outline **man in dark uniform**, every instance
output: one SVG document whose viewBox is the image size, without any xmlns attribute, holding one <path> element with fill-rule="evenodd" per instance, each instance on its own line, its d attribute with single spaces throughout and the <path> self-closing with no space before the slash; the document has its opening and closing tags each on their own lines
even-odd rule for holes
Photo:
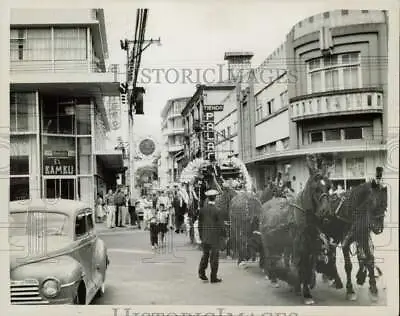
<svg viewBox="0 0 400 316">
<path fill-rule="evenodd" d="M 208 203 L 200 210 L 199 217 L 199 233 L 202 245 L 203 254 L 199 266 L 198 274 L 200 279 L 204 281 L 208 281 L 205 271 L 207 268 L 209 260 L 210 262 L 211 271 L 210 278 L 210 283 L 218 283 L 222 281 L 217 276 L 219 261 L 219 252 L 221 240 L 225 235 L 224 225 L 221 214 L 215 204 L 216 196 L 220 193 L 216 190 L 210 190 L 205 193 L 208 199 Z"/>
</svg>

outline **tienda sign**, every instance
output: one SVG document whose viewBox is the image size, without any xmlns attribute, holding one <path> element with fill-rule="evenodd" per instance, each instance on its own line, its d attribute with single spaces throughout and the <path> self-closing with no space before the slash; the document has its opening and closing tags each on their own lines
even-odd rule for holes
<svg viewBox="0 0 400 316">
<path fill-rule="evenodd" d="M 214 118 L 214 111 L 206 111 L 204 107 L 204 130 L 203 134 L 204 146 L 204 159 L 209 160 L 215 158 L 215 139 Z"/>
</svg>

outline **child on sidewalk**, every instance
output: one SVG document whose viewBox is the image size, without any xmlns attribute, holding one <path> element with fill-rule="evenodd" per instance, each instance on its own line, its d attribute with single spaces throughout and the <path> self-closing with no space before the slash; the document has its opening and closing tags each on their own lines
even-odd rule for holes
<svg viewBox="0 0 400 316">
<path fill-rule="evenodd" d="M 162 248 L 165 244 L 165 234 L 167 233 L 168 229 L 169 213 L 168 211 L 163 203 L 162 203 L 160 204 L 159 205 L 159 209 L 158 216 L 159 226 L 160 240 L 161 246 Z"/>
<path fill-rule="evenodd" d="M 155 209 L 151 209 L 151 211 L 149 215 L 149 221 L 150 239 L 151 245 L 153 250 L 158 248 L 158 232 L 159 224 L 157 211 Z"/>
</svg>

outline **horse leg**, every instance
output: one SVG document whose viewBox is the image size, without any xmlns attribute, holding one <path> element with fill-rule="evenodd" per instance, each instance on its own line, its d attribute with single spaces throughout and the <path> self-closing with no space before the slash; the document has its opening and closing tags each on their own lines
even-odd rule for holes
<svg viewBox="0 0 400 316">
<path fill-rule="evenodd" d="M 351 277 L 352 269 L 352 265 L 350 255 L 350 244 L 347 244 L 346 246 L 342 248 L 342 252 L 344 257 L 345 265 L 346 279 L 346 299 L 348 300 L 355 301 L 357 298 L 356 294 L 354 290 Z"/>
<path fill-rule="evenodd" d="M 366 267 L 368 271 L 369 283 L 369 290 L 371 297 L 372 301 L 377 301 L 378 299 L 378 289 L 376 284 L 375 269 L 375 265 L 373 251 L 370 246 L 372 242 L 373 241 L 369 240 L 368 245 L 368 250 L 366 250 Z"/>
<path fill-rule="evenodd" d="M 334 280 L 333 285 L 336 289 L 341 289 L 343 288 L 343 284 L 341 279 L 339 275 L 337 270 L 336 259 L 336 247 L 334 246 L 330 246 L 329 249 L 328 254 L 329 262 L 328 262 L 330 273 Z"/>
<path fill-rule="evenodd" d="M 304 254 L 303 259 L 301 263 L 300 272 L 300 279 L 303 286 L 302 287 L 302 293 L 304 301 L 304 304 L 309 305 L 315 304 L 311 293 L 311 289 L 313 282 L 313 276 L 314 272 L 313 268 L 312 255 L 308 254 Z"/>
</svg>

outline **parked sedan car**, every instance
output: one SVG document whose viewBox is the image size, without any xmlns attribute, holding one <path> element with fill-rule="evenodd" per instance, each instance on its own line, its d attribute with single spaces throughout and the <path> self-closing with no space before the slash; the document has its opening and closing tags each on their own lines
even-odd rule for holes
<svg viewBox="0 0 400 316">
<path fill-rule="evenodd" d="M 105 244 L 96 234 L 93 210 L 83 202 L 70 200 L 37 200 L 24 200 L 9 202 L 9 214 L 10 228 L 9 232 L 10 254 L 11 304 L 89 304 L 95 296 L 104 294 L 106 273 L 109 261 Z"/>
</svg>

